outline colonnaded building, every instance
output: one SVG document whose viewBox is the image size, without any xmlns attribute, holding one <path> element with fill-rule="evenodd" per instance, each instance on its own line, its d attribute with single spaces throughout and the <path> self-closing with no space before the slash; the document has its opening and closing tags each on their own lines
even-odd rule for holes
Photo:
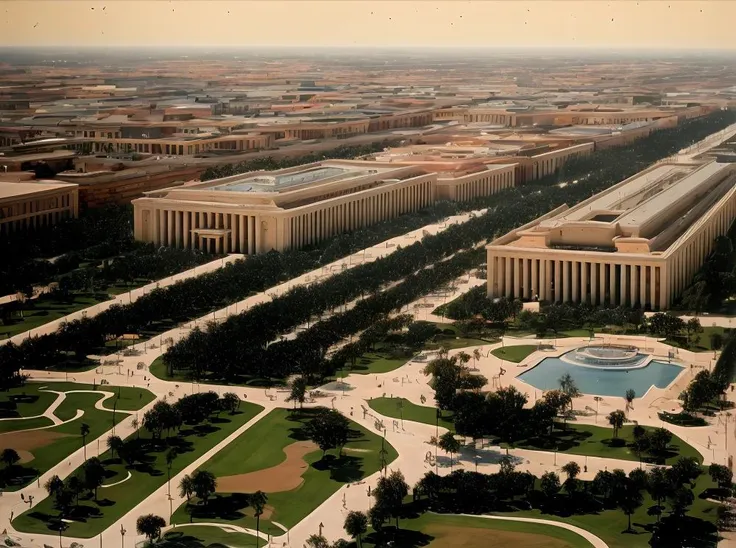
<svg viewBox="0 0 736 548">
<path fill-rule="evenodd" d="M 482 164 L 460 172 L 430 172 L 417 166 L 393 166 L 389 163 L 350 160 L 320 162 L 282 170 L 254 172 L 145 193 L 144 197 L 133 200 L 135 239 L 160 245 L 199 249 L 207 252 L 252 254 L 276 250 L 296 249 L 323 241 L 343 232 L 354 230 L 424 208 L 441 199 L 464 200 L 492 194 L 515 184 L 515 164 Z"/>
<path fill-rule="evenodd" d="M 0 181 L 0 236 L 23 231 L 39 227 L 50 226 L 66 218 L 78 217 L 78 185 L 51 180 L 21 180 L 17 182 L 10 182 Z"/>
<path fill-rule="evenodd" d="M 716 238 L 727 233 L 736 216 L 736 164 L 713 161 L 704 165 L 660 163 L 571 208 L 564 206 L 497 239 L 487 246 L 489 296 L 545 301 L 638 306 L 652 310 L 666 309 L 687 286 L 712 249 Z"/>
</svg>

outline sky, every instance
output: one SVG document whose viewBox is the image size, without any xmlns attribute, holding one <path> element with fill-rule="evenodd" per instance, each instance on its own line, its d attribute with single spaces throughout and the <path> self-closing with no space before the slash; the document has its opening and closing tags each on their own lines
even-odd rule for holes
<svg viewBox="0 0 736 548">
<path fill-rule="evenodd" d="M 7 46 L 214 46 L 429 46 L 499 46 L 613 48 L 736 49 L 736 0 L 689 1 L 685 0 L 531 0 L 239 0 L 2 0 L 0 10 L 4 11 L 0 32 L 0 45 Z"/>
</svg>

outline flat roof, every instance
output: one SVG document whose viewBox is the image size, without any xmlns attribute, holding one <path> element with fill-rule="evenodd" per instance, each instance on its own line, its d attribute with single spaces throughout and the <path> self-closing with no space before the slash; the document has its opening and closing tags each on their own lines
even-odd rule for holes
<svg viewBox="0 0 736 548">
<path fill-rule="evenodd" d="M 8 182 L 0 181 L 0 200 L 15 198 L 52 190 L 71 189 L 78 187 L 77 184 L 54 181 L 43 180 L 30 182 L 26 181 L 22 182 Z"/>
</svg>

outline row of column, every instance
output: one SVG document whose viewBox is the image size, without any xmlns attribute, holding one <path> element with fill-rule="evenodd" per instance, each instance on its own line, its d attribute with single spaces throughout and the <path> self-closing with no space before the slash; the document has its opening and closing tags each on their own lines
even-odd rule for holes
<svg viewBox="0 0 736 548">
<path fill-rule="evenodd" d="M 232 253 L 255 254 L 260 246 L 257 216 L 241 215 L 233 213 L 180 211 L 161 209 L 152 210 L 152 233 L 151 240 L 154 244 L 179 248 L 190 248 L 215 253 Z M 220 234 L 198 234 L 198 229 L 220 231 Z"/>
<path fill-rule="evenodd" d="M 334 236 L 340 233 L 352 231 L 426 207 L 434 202 L 434 190 L 432 180 L 427 180 L 409 186 L 395 188 L 379 193 L 358 198 L 308 212 L 292 217 L 288 228 L 292 248 L 299 248 L 310 245 Z"/>
<path fill-rule="evenodd" d="M 674 253 L 670 259 L 672 266 L 670 270 L 672 291 L 674 295 L 678 295 L 692 283 L 693 278 L 707 257 L 714 249 L 716 237 L 727 235 L 736 215 L 736 193 L 731 192 L 721 207 L 717 210 L 682 243 Z"/>
<path fill-rule="evenodd" d="M 491 195 L 505 188 L 513 186 L 513 172 L 507 170 L 507 172 L 490 175 L 474 181 L 458 184 L 455 199 L 458 201 L 467 201 L 480 196 L 486 196 Z"/>
<path fill-rule="evenodd" d="M 603 262 L 505 257 L 492 256 L 488 264 L 488 296 L 555 302 L 580 302 L 595 305 L 607 304 L 655 309 L 665 308 L 669 303 L 662 265 L 637 265 Z"/>
</svg>

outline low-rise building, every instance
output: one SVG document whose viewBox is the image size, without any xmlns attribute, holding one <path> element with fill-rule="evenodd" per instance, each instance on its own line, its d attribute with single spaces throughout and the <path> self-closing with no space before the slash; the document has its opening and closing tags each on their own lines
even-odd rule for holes
<svg viewBox="0 0 736 548">
<path fill-rule="evenodd" d="M 557 302 L 582 302 L 594 305 L 620 305 L 658 310 L 667 309 L 686 287 L 713 247 L 716 236 L 725 235 L 736 217 L 736 164 L 711 162 L 703 165 L 660 163 L 570 208 L 564 206 L 495 240 L 488 247 L 488 296 Z"/>
<path fill-rule="evenodd" d="M 63 183 L 51 180 L 20 180 L 9 182 L 0 181 L 0 235 L 5 235 L 33 228 L 52 225 L 65 218 L 78 216 L 78 188 L 76 184 Z"/>
</svg>

